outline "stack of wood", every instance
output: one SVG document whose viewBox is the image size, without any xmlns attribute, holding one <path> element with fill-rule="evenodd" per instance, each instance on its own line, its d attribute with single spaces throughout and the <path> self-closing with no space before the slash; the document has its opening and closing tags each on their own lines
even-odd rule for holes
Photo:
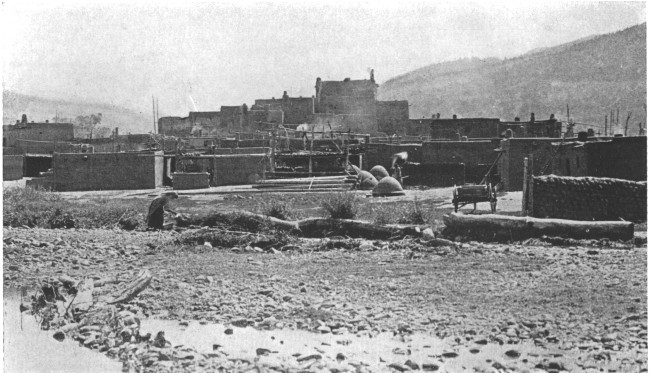
<svg viewBox="0 0 650 373">
<path fill-rule="evenodd" d="M 272 192 L 329 192 L 348 191 L 354 188 L 357 180 L 357 176 L 349 176 L 329 176 L 302 178 L 282 179 L 261 180 L 252 188 Z"/>
<path fill-rule="evenodd" d="M 550 175 L 533 178 L 533 213 L 534 217 L 582 220 L 616 220 L 623 219 L 631 221 L 645 221 L 647 217 L 647 183 L 634 181 L 610 178 L 582 177 L 562 177 Z"/>
</svg>

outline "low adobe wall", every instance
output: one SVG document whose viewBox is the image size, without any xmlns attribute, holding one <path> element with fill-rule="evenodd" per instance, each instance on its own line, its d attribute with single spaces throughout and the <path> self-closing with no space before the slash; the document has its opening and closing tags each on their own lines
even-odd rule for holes
<svg viewBox="0 0 650 373">
<path fill-rule="evenodd" d="M 647 217 L 647 183 L 620 179 L 587 177 L 561 177 L 553 175 L 533 177 L 531 194 L 532 202 L 532 216 L 543 218 L 554 218 L 578 220 L 617 220 L 621 218 L 630 221 L 645 221 Z"/>
<path fill-rule="evenodd" d="M 210 175 L 206 172 L 201 172 L 197 173 L 172 173 L 173 183 L 173 188 L 177 190 L 196 189 L 209 188 L 209 179 Z"/>
<path fill-rule="evenodd" d="M 185 157 L 177 159 L 176 167 L 179 172 L 207 172 L 209 175 L 210 186 L 249 184 L 253 183 L 263 177 L 265 169 L 270 169 L 270 159 L 264 154 L 233 154 L 229 155 L 206 155 Z"/>
<path fill-rule="evenodd" d="M 24 157 L 21 155 L 3 155 L 3 180 L 17 180 L 22 179 L 23 173 Z"/>
<path fill-rule="evenodd" d="M 163 152 L 156 152 L 130 153 L 77 153 L 73 154 L 57 153 L 53 155 L 53 168 L 54 172 L 53 183 L 56 191 L 110 190 L 143 189 L 153 189 L 162 186 L 163 174 Z"/>
<path fill-rule="evenodd" d="M 364 169 L 370 169 L 376 165 L 380 165 L 384 167 L 388 170 L 390 170 L 392 161 L 392 156 L 397 153 L 404 152 L 408 152 L 408 162 L 418 163 L 422 162 L 422 144 L 384 144 L 372 143 L 366 145 L 366 150 L 363 161 L 364 163 Z"/>
</svg>

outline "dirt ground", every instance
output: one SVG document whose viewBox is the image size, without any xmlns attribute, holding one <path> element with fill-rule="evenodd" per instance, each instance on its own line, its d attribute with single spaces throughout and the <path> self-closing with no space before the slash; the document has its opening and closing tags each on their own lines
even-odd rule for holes
<svg viewBox="0 0 650 373">
<path fill-rule="evenodd" d="M 647 371 L 647 248 L 594 246 L 580 247 L 555 247 L 548 245 L 465 243 L 452 247 L 432 248 L 413 240 L 397 242 L 351 240 L 347 246 L 326 245 L 329 239 L 309 240 L 276 251 L 252 247 L 214 248 L 205 245 L 181 246 L 172 244 L 183 232 L 130 232 L 115 230 L 84 230 L 4 229 L 4 287 L 34 286 L 38 280 L 66 275 L 79 279 L 90 276 L 96 279 L 115 278 L 125 282 L 147 267 L 155 276 L 151 286 L 128 306 L 141 317 L 197 321 L 202 323 L 306 330 L 316 333 L 348 333 L 373 337 L 385 331 L 397 336 L 416 335 L 444 340 L 453 350 L 432 352 L 418 362 L 402 350 L 380 358 L 382 371 L 401 371 L 417 369 L 444 371 L 583 371 L 596 372 Z M 363 371 L 364 363 L 344 365 L 337 357 L 336 368 L 326 364 L 327 358 L 290 368 L 268 363 L 265 371 Z M 220 357 L 203 355 L 191 364 L 157 362 L 149 367 L 150 371 L 211 371 Z M 471 364 L 460 361 L 463 351 L 477 351 L 501 345 L 501 355 Z M 241 199 L 224 199 L 224 203 L 238 204 Z M 103 291 L 114 291 L 118 285 L 107 285 Z M 434 194 L 426 200 L 445 202 Z M 336 346 L 345 356 L 346 345 Z M 231 366 L 225 371 L 238 371 Z"/>
<path fill-rule="evenodd" d="M 35 287 L 40 280 L 67 275 L 73 278 L 118 279 L 118 284 L 106 284 L 100 291 L 111 294 L 146 267 L 155 276 L 151 286 L 125 308 L 142 319 L 174 319 L 182 325 L 217 325 L 287 330 L 305 330 L 313 333 L 373 338 L 388 333 L 404 345 L 377 359 L 356 356 L 346 339 L 336 341 L 337 354 L 330 356 L 317 347 L 315 356 L 275 354 L 274 360 L 261 362 L 260 357 L 239 360 L 224 355 L 195 353 L 191 359 L 169 361 L 164 353 L 146 345 L 147 371 L 329 371 L 516 371 L 647 372 L 647 248 L 627 244 L 587 243 L 583 246 L 556 247 L 539 242 L 501 244 L 473 242 L 457 243 L 449 247 L 431 247 L 416 238 L 390 242 L 333 238 L 297 240 L 283 247 L 215 247 L 199 244 L 179 244 L 185 236 L 198 231 L 133 232 L 117 230 L 63 230 L 3 228 L 4 287 Z M 208 209 L 257 211 L 260 203 L 274 197 L 268 194 L 250 193 L 250 187 L 235 187 L 183 192 L 173 207 L 182 213 L 195 213 Z M 409 189 L 404 197 L 363 199 L 369 207 L 384 204 L 392 208 L 417 201 L 437 218 L 453 210 L 450 187 L 430 190 Z M 61 193 L 66 199 L 81 201 L 98 198 L 117 198 L 131 201 L 144 211 L 157 190 L 137 191 L 83 192 Z M 305 216 L 323 216 L 318 194 L 306 196 L 281 195 Z M 499 195 L 498 213 L 520 215 L 521 192 Z M 417 338 L 445 343 L 445 350 L 423 352 L 412 342 Z M 479 204 L 477 213 L 488 213 L 489 203 Z M 645 236 L 646 224 L 638 225 L 636 235 Z M 132 361 L 136 355 L 119 354 L 121 360 Z M 492 351 L 488 359 L 481 351 Z M 470 213 L 472 205 L 461 210 Z"/>
</svg>

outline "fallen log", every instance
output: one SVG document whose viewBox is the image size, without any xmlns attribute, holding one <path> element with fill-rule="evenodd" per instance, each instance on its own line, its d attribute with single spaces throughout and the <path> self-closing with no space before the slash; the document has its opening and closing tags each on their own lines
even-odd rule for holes
<svg viewBox="0 0 650 373">
<path fill-rule="evenodd" d="M 399 238 L 409 235 L 418 237 L 423 234 L 413 226 L 400 226 L 380 225 L 363 221 L 343 219 L 319 218 L 309 218 L 298 221 L 287 221 L 268 216 L 243 211 L 223 213 L 217 211 L 201 216 L 182 216 L 177 218 L 178 227 L 197 226 L 216 226 L 225 225 L 238 226 L 255 231 L 264 225 L 267 227 L 291 232 L 306 237 L 325 237 L 333 235 L 372 239 L 380 239 Z"/>
<path fill-rule="evenodd" d="M 215 226 L 221 224 L 239 225 L 243 227 L 256 229 L 264 225 L 274 228 L 291 232 L 296 232 L 300 230 L 297 222 L 287 221 L 268 216 L 245 211 L 231 212 L 223 212 L 213 211 L 205 215 L 189 216 L 182 215 L 176 218 L 178 227 L 186 227 L 191 225 L 206 226 Z"/>
<path fill-rule="evenodd" d="M 400 238 L 407 235 L 420 236 L 421 234 L 413 227 L 402 227 L 379 225 L 363 221 L 343 219 L 317 218 L 309 218 L 298 221 L 298 225 L 303 236 L 309 237 L 346 236 L 354 238 L 379 239 Z"/>
<path fill-rule="evenodd" d="M 153 277 L 149 270 L 142 270 L 135 279 L 111 299 L 106 303 L 111 304 L 127 302 L 133 299 L 140 293 L 147 288 L 151 281 Z"/>
<path fill-rule="evenodd" d="M 626 221 L 585 221 L 508 216 L 492 214 L 478 215 L 468 215 L 456 213 L 452 213 L 443 217 L 446 227 L 443 233 L 447 236 L 459 235 L 473 238 L 502 240 L 503 239 L 519 239 L 546 236 L 553 236 L 578 239 L 594 239 L 607 238 L 613 240 L 629 240 L 633 238 L 634 230 L 634 224 Z"/>
</svg>

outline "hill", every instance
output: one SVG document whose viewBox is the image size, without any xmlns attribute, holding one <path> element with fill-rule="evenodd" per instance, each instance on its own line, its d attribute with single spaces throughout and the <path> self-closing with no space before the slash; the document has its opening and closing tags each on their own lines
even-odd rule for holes
<svg viewBox="0 0 650 373">
<path fill-rule="evenodd" d="M 118 127 L 121 134 L 134 133 L 149 133 L 153 128 L 153 120 L 151 114 L 146 115 L 118 106 L 106 104 L 75 102 L 31 96 L 9 91 L 3 91 L 3 125 L 14 124 L 23 114 L 27 114 L 28 121 L 43 122 L 47 120 L 53 122 L 58 111 L 59 122 L 73 122 L 76 117 L 102 113 L 100 126 L 112 129 Z M 75 137 L 77 133 L 75 128 Z"/>
<path fill-rule="evenodd" d="M 433 112 L 447 118 L 457 113 L 460 117 L 498 117 L 504 120 L 513 120 L 517 115 L 523 120 L 527 120 L 533 111 L 538 119 L 547 119 L 552 112 L 560 119 L 566 119 L 566 105 L 570 105 L 570 115 L 576 122 L 587 124 L 596 131 L 603 131 L 605 116 L 613 110 L 619 109 L 619 126 L 615 131 L 622 133 L 628 111 L 632 113 L 629 133 L 638 134 L 638 122 L 646 123 L 646 23 L 613 33 L 589 37 L 554 47 L 531 51 L 519 57 L 510 59 L 468 59 L 430 65 L 388 80 L 379 87 L 378 97 L 382 100 L 408 99 L 410 106 L 410 118 L 432 117 Z M 579 130 L 589 126 L 579 126 Z"/>
</svg>

